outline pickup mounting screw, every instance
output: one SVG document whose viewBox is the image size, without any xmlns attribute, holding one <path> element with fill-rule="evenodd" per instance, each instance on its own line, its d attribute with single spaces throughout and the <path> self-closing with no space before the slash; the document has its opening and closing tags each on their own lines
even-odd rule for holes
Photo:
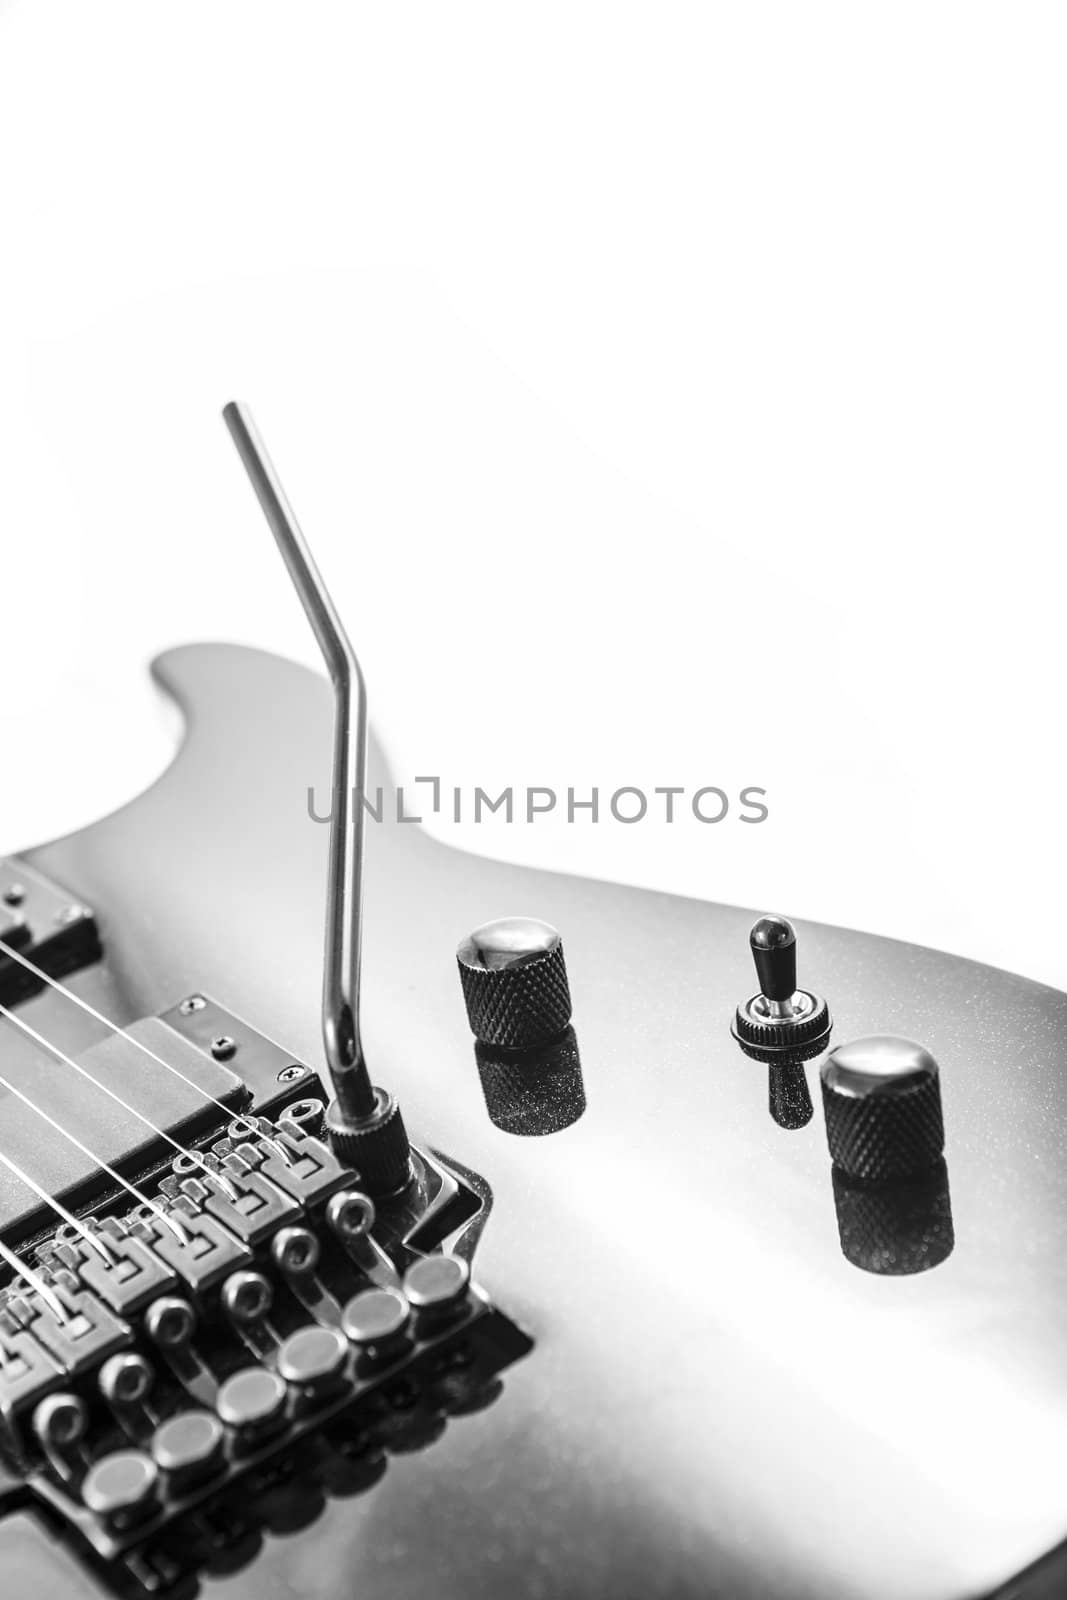
<svg viewBox="0 0 1067 1600">
<path fill-rule="evenodd" d="M 308 1069 L 297 1064 L 291 1064 L 280 1071 L 277 1075 L 277 1081 L 280 1083 L 288 1083 L 296 1081 L 306 1075 Z"/>
<path fill-rule="evenodd" d="M 187 998 L 180 1003 L 179 1010 L 182 1015 L 190 1015 L 205 1009 L 207 1003 L 205 999 L 202 995 L 196 994 Z"/>
<path fill-rule="evenodd" d="M 9 886 L 3 893 L 2 897 L 5 904 L 10 907 L 20 906 L 26 898 L 26 890 L 22 884 L 16 883 Z"/>
<path fill-rule="evenodd" d="M 221 1035 L 216 1037 L 211 1044 L 211 1053 L 214 1059 L 221 1061 L 231 1059 L 237 1051 L 236 1041 L 230 1036 Z"/>
</svg>

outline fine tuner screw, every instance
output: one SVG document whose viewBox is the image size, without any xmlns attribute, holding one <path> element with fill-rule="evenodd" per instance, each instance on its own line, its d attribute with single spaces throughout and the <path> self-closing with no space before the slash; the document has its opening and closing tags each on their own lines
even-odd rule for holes
<svg viewBox="0 0 1067 1600">
<path fill-rule="evenodd" d="M 750 945 L 760 990 L 737 1008 L 732 1028 L 733 1035 L 746 1055 L 768 1063 L 801 1062 L 822 1053 L 831 1032 L 832 1020 L 826 1001 L 813 992 L 797 988 L 796 932 L 791 923 L 779 915 L 762 916 L 750 931 Z"/>
</svg>

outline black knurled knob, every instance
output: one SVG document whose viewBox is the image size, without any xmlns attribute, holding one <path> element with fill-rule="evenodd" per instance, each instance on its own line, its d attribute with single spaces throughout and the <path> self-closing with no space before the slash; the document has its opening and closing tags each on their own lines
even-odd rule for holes
<svg viewBox="0 0 1067 1600">
<path fill-rule="evenodd" d="M 570 1022 L 572 1007 L 562 945 L 558 932 L 548 924 L 531 918 L 507 918 L 491 922 L 475 930 L 458 948 L 457 958 L 470 1026 L 476 1037 L 487 1045 L 518 1050 L 540 1046 L 558 1037 Z"/>
<path fill-rule="evenodd" d="M 831 1050 L 820 1073 L 829 1149 L 835 1165 L 854 1179 L 873 1184 L 890 1182 L 929 1170 L 940 1159 L 945 1144 L 938 1064 L 924 1047 L 906 1039 L 881 1035 L 858 1039 Z"/>
</svg>

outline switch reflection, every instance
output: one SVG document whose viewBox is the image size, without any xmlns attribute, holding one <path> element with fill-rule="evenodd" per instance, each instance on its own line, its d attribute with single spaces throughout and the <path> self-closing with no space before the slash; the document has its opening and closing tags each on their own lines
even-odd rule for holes
<svg viewBox="0 0 1067 1600">
<path fill-rule="evenodd" d="M 798 1130 L 806 1126 L 813 1117 L 813 1105 L 803 1064 L 772 1064 L 768 1068 L 768 1102 L 770 1115 L 778 1126 L 788 1131 Z"/>
</svg>

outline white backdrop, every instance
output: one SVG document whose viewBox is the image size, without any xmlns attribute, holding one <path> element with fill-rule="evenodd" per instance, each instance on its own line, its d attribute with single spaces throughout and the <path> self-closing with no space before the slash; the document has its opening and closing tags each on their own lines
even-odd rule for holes
<svg viewBox="0 0 1067 1600">
<path fill-rule="evenodd" d="M 1054 906 L 1065 890 L 1061 640 L 1065 390 L 1064 13 L 1059 5 L 915 4 L 355 4 L 26 2 L 0 6 L 0 477 L 3 513 L 0 852 L 36 842 L 116 806 L 162 768 L 178 734 L 143 673 L 152 652 L 188 638 L 232 637 L 314 661 L 314 647 L 216 413 L 231 394 L 250 400 L 355 638 L 371 685 L 373 716 L 400 777 L 431 773 L 464 785 L 766 787 L 768 822 L 436 826 L 469 848 L 926 941 L 1067 986 L 1067 947 Z"/>
</svg>

